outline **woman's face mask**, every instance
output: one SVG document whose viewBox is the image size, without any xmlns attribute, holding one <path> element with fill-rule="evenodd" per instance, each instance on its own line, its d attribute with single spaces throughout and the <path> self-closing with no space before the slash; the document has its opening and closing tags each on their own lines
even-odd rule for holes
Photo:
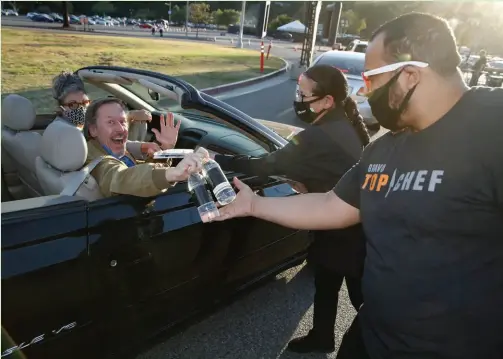
<svg viewBox="0 0 503 359">
<path fill-rule="evenodd" d="M 75 109 L 67 108 L 63 107 L 62 116 L 77 127 L 81 127 L 84 126 L 85 122 L 85 116 L 87 108 L 82 106 Z"/>
<path fill-rule="evenodd" d="M 314 99 L 306 101 L 294 101 L 294 110 L 297 116 L 304 122 L 311 124 L 319 115 L 320 114 L 311 108 L 311 105 L 322 98 L 318 97 L 314 98 Z"/>
<path fill-rule="evenodd" d="M 70 94 L 65 100 L 61 107 L 62 111 L 62 116 L 70 122 L 75 125 L 79 127 L 84 126 L 85 122 L 85 116 L 87 108 L 91 102 L 83 92 L 80 93 Z"/>
</svg>

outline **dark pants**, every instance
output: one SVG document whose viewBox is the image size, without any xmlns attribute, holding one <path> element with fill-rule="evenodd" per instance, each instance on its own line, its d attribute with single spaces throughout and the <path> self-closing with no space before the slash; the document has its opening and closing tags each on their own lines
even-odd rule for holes
<svg viewBox="0 0 503 359">
<path fill-rule="evenodd" d="M 343 337 L 342 342 L 339 348 L 336 359 L 370 359 L 370 358 L 365 348 L 361 332 L 361 329 L 358 314 L 346 332 Z"/>
<path fill-rule="evenodd" d="M 345 277 L 318 264 L 315 268 L 315 291 L 314 304 L 313 327 L 312 332 L 317 335 L 320 340 L 329 342 L 334 340 L 334 329 L 337 313 L 339 293 L 344 278 Z M 351 302 L 357 311 L 363 302 L 363 298 L 361 290 L 361 279 L 346 277 L 346 284 Z"/>
<path fill-rule="evenodd" d="M 481 75 L 481 72 L 479 71 L 475 71 L 474 73 L 473 71 L 470 81 L 469 86 L 477 86 L 478 84 L 479 79 Z"/>
</svg>

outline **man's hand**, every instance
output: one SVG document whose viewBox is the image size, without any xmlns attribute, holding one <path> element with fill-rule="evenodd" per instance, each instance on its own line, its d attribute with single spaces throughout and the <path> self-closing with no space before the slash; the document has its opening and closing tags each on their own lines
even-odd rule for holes
<svg viewBox="0 0 503 359">
<path fill-rule="evenodd" d="M 155 152 L 161 151 L 161 147 L 156 143 L 152 142 L 142 142 L 141 145 L 141 152 L 149 157 L 152 157 Z"/>
<path fill-rule="evenodd" d="M 213 160 L 215 159 L 215 155 L 219 154 L 218 153 L 210 150 L 208 150 L 202 147 L 198 146 L 197 145 L 195 152 L 199 151 L 199 149 L 203 149 L 208 154 L 207 157 L 208 158 L 212 159 Z"/>
<path fill-rule="evenodd" d="M 211 158 L 210 152 L 212 152 L 202 147 L 197 147 L 194 153 L 198 154 L 203 160 Z"/>
<path fill-rule="evenodd" d="M 128 121 L 131 122 L 149 122 L 152 120 L 152 116 L 150 112 L 142 109 L 143 110 L 134 110 L 129 112 L 128 115 Z"/>
<path fill-rule="evenodd" d="M 236 177 L 232 180 L 238 192 L 236 198 L 233 202 L 223 207 L 219 208 L 220 216 L 213 219 L 216 221 L 221 221 L 237 217 L 243 217 L 252 215 L 255 202 L 261 198 L 253 192 L 251 188 L 237 178 Z"/>
<path fill-rule="evenodd" d="M 167 169 L 166 173 L 166 177 L 169 182 L 176 182 L 183 181 L 187 180 L 190 174 L 202 171 L 202 165 L 203 161 L 207 156 L 202 152 L 195 152 L 187 155 L 180 161 L 176 167 L 171 167 Z"/>
<path fill-rule="evenodd" d="M 161 149 L 165 150 L 174 148 L 177 141 L 178 134 L 181 123 L 180 119 L 175 126 L 174 114 L 170 112 L 166 116 L 162 115 L 160 117 L 160 132 L 156 129 L 152 129 L 156 137 L 156 139 L 161 145 Z"/>
</svg>

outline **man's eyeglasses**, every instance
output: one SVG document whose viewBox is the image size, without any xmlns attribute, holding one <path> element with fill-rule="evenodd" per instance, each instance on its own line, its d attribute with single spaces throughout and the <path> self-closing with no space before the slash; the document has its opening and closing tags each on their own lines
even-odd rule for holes
<svg viewBox="0 0 503 359">
<path fill-rule="evenodd" d="M 67 102 L 69 103 L 64 103 L 63 106 L 65 106 L 71 109 L 76 109 L 80 107 L 86 107 L 90 104 L 90 100 L 84 100 L 80 102 L 75 101 Z"/>
<path fill-rule="evenodd" d="M 370 77 L 381 74 L 395 71 L 402 68 L 406 66 L 414 66 L 424 68 L 430 65 L 424 62 L 416 61 L 402 61 L 404 62 L 399 62 L 387 65 L 371 70 L 363 72 L 362 75 L 366 90 L 368 92 L 372 91 Z"/>
</svg>

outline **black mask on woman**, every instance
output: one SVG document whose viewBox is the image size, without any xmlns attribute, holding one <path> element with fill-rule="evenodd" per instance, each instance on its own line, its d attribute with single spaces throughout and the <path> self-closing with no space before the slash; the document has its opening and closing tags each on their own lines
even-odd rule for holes
<svg viewBox="0 0 503 359">
<path fill-rule="evenodd" d="M 405 109 L 417 85 L 408 91 L 399 107 L 395 109 L 390 107 L 389 102 L 389 92 L 391 87 L 397 80 L 402 71 L 400 71 L 395 75 L 384 85 L 372 92 L 368 98 L 368 102 L 370 106 L 373 115 L 381 126 L 393 132 L 401 130 L 400 126 L 398 124 L 401 115 Z"/>
<path fill-rule="evenodd" d="M 323 97 L 318 97 L 314 99 L 307 101 L 294 101 L 294 110 L 296 114 L 302 121 L 310 124 L 318 117 L 319 113 L 316 113 L 311 110 L 310 105 L 311 104 L 321 99 Z"/>
</svg>

